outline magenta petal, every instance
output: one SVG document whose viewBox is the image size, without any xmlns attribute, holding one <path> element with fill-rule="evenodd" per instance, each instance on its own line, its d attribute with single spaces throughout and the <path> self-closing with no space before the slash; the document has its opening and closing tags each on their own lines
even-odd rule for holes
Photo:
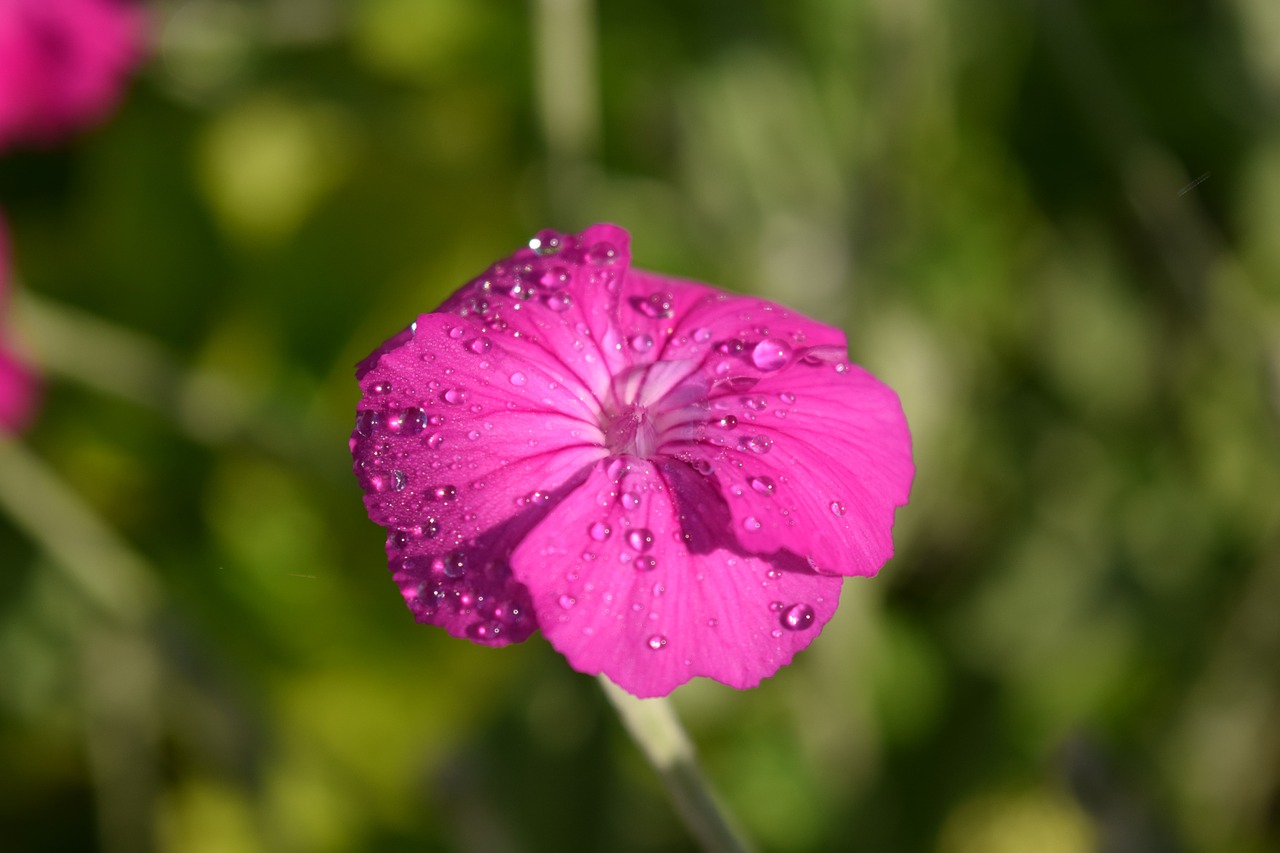
<svg viewBox="0 0 1280 853">
<path fill-rule="evenodd" d="M 34 374 L 0 345 L 0 435 L 18 433 L 28 425 L 34 413 L 38 392 L 38 382 Z"/>
<path fill-rule="evenodd" d="M 100 121 L 116 103 L 128 74 L 142 57 L 146 20 L 141 4 L 119 0 L 8 0 L 0 3 L 0 149 L 14 142 L 49 142 L 66 133 Z"/>
<path fill-rule="evenodd" d="M 837 608 L 842 578 L 814 574 L 796 558 L 771 561 L 736 551 L 733 537 L 725 535 L 723 503 L 704 478 L 680 462 L 657 463 L 628 457 L 597 463 L 585 484 L 563 498 L 512 554 L 512 571 L 529 590 L 544 634 L 578 671 L 603 674 L 639 698 L 664 695 L 694 676 L 706 676 L 738 688 L 752 687 L 775 672 L 812 641 Z"/>
<path fill-rule="evenodd" d="M 400 343 L 367 365 L 361 383 L 364 392 L 351 441 L 355 469 L 371 519 L 388 529 L 387 553 L 395 578 L 417 619 L 442 626 L 455 635 L 493 644 L 522 641 L 536 626 L 522 588 L 510 578 L 508 552 L 604 452 L 598 447 L 600 431 L 582 402 L 583 391 L 571 377 L 540 365 L 538 348 L 523 338 L 491 338 L 474 322 L 445 314 L 423 315 Z"/>
<path fill-rule="evenodd" d="M 873 575 L 893 554 L 891 531 L 896 507 L 906 504 L 914 472 L 909 431 L 896 394 L 864 370 L 843 360 L 843 350 L 801 349 L 791 364 L 736 389 L 731 383 L 715 387 L 710 394 L 710 416 L 698 442 L 685 445 L 686 454 L 700 461 L 726 498 L 732 517 L 731 527 L 744 549 L 767 555 L 781 549 L 794 552 L 820 571 L 845 575 Z"/>
</svg>

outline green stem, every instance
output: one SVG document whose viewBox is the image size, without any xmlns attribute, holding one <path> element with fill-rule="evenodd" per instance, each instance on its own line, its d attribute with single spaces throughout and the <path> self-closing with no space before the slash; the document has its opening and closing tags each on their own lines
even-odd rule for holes
<svg viewBox="0 0 1280 853">
<path fill-rule="evenodd" d="M 637 699 L 601 675 L 600 682 L 605 694 L 618 713 L 627 731 L 660 776 L 676 809 L 692 834 L 705 851 L 729 851 L 744 853 L 753 849 L 739 831 L 731 816 L 719 802 L 698 765 L 693 746 L 668 700 L 664 698 Z"/>
</svg>

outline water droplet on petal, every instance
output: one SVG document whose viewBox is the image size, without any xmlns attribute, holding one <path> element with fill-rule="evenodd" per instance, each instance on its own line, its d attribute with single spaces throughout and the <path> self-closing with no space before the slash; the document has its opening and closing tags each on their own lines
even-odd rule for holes
<svg viewBox="0 0 1280 853">
<path fill-rule="evenodd" d="M 648 550 L 652 547 L 653 541 L 653 536 L 652 531 L 646 528 L 639 528 L 631 531 L 627 534 L 627 539 L 629 546 L 640 553 Z"/>
<path fill-rule="evenodd" d="M 789 362 L 792 352 L 791 347 L 780 339 L 766 338 L 756 345 L 752 352 L 752 361 L 759 370 L 766 371 L 773 371 L 782 368 Z"/>
<path fill-rule="evenodd" d="M 449 331 L 449 336 L 454 339 L 460 339 L 465 335 L 466 331 L 463 327 L 452 327 Z"/>
<path fill-rule="evenodd" d="M 573 303 L 571 296 L 567 293 L 553 293 L 547 298 L 546 303 L 548 308 L 557 313 L 563 313 L 567 311 L 572 307 Z"/>
<path fill-rule="evenodd" d="M 766 476 L 752 476 L 748 481 L 753 490 L 761 494 L 768 495 L 774 494 L 776 487 L 775 481 L 771 478 Z"/>
<path fill-rule="evenodd" d="M 743 527 L 750 532 L 757 532 L 761 529 L 762 525 L 759 519 L 753 516 L 748 516 L 743 521 Z"/>
<path fill-rule="evenodd" d="M 632 302 L 633 307 L 645 316 L 653 319 L 668 318 L 673 315 L 674 298 L 671 293 L 661 292 L 656 292 L 643 299 L 637 297 Z"/>
<path fill-rule="evenodd" d="M 693 340 L 698 343 L 706 343 L 711 339 L 712 333 L 710 329 L 704 327 L 700 327 L 693 332 Z"/>
<path fill-rule="evenodd" d="M 356 431 L 361 435 L 366 437 L 371 436 L 373 432 L 377 430 L 381 422 L 381 416 L 379 412 L 371 410 L 363 410 L 357 413 L 356 422 Z"/>
<path fill-rule="evenodd" d="M 726 415 L 717 421 L 716 420 L 716 425 L 724 429 L 733 429 L 738 424 L 738 419 L 733 415 Z"/>
<path fill-rule="evenodd" d="M 763 435 L 756 435 L 746 441 L 745 446 L 752 452 L 758 454 L 768 453 L 774 441 L 769 436 Z"/>
<path fill-rule="evenodd" d="M 667 645 L 668 641 L 664 635 L 653 635 L 648 639 L 647 644 L 650 649 L 655 651 L 663 649 Z"/>
<path fill-rule="evenodd" d="M 407 484 L 408 480 L 407 475 L 402 471 L 397 469 L 392 471 L 392 476 L 393 480 L 392 487 L 394 491 L 398 492 L 403 491 Z"/>
<path fill-rule="evenodd" d="M 455 550 L 450 552 L 445 556 L 443 564 L 443 571 L 446 576 L 452 578 L 456 578 L 460 577 L 465 573 L 467 566 L 467 558 L 464 552 Z"/>
<path fill-rule="evenodd" d="M 629 342 L 631 347 L 635 352 L 642 353 L 651 350 L 654 344 L 652 336 L 645 334 L 640 334 L 630 337 Z"/>
<path fill-rule="evenodd" d="M 651 571 L 657 568 L 657 560 L 653 556 L 647 555 L 641 555 L 634 560 L 634 568 L 638 571 Z"/>
<path fill-rule="evenodd" d="M 481 336 L 470 341 L 467 345 L 468 349 L 474 354 L 481 355 L 488 353 L 492 346 L 492 340 L 485 336 Z"/>
<path fill-rule="evenodd" d="M 722 354 L 731 355 L 742 352 L 745 349 L 746 343 L 740 339 L 734 338 L 723 341 L 716 345 L 716 350 Z"/>
<path fill-rule="evenodd" d="M 430 435 L 427 440 L 426 443 L 429 448 L 434 450 L 438 450 L 445 440 L 442 434 L 437 432 Z"/>
<path fill-rule="evenodd" d="M 846 511 L 846 508 L 844 504 L 838 501 L 832 501 L 830 505 L 830 509 L 833 514 L 839 517 L 844 515 Z"/>
<path fill-rule="evenodd" d="M 592 539 L 596 541 L 605 541 L 611 535 L 611 528 L 603 522 L 597 521 L 590 525 L 588 532 Z"/>
<path fill-rule="evenodd" d="M 371 385 L 369 389 L 372 394 L 377 395 L 384 395 L 389 393 L 392 389 L 392 384 L 387 381 L 377 381 Z"/>
<path fill-rule="evenodd" d="M 567 610 L 575 606 L 577 602 L 575 598 L 567 594 L 564 594 L 559 597 L 558 602 L 560 607 Z"/>
<path fill-rule="evenodd" d="M 545 229 L 538 232 L 528 243 L 530 249 L 543 256 L 556 254 L 562 248 L 563 242 L 561 236 L 553 230 Z"/>
<path fill-rule="evenodd" d="M 520 372 L 511 373 L 510 380 L 511 384 L 517 386 L 522 386 L 527 382 L 525 375 Z"/>
<path fill-rule="evenodd" d="M 602 241 L 595 244 L 588 249 L 586 253 L 587 260 L 592 264 L 601 265 L 613 264 L 616 260 L 618 256 L 617 248 L 611 243 L 606 241 Z"/>
<path fill-rule="evenodd" d="M 457 487 L 447 484 L 434 487 L 428 493 L 428 498 L 439 501 L 451 501 L 457 496 Z"/>
<path fill-rule="evenodd" d="M 779 394 L 780 400 L 784 403 L 790 405 L 795 403 L 796 397 L 793 393 L 787 392 L 783 392 Z"/>
<path fill-rule="evenodd" d="M 792 631 L 798 631 L 807 629 L 812 626 L 815 618 L 815 612 L 810 605 L 802 603 L 793 605 L 784 611 L 781 618 L 783 627 Z"/>
<path fill-rule="evenodd" d="M 633 492 L 625 492 L 620 496 L 620 501 L 625 509 L 630 510 L 634 510 L 638 508 L 641 502 L 639 495 Z"/>
<path fill-rule="evenodd" d="M 456 388 L 450 388 L 443 392 L 442 398 L 445 403 L 453 405 L 457 405 L 465 402 L 466 398 L 466 393 L 462 389 Z"/>
</svg>

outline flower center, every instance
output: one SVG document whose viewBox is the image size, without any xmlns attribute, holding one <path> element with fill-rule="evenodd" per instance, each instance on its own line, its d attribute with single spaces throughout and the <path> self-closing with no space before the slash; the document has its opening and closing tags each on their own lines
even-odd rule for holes
<svg viewBox="0 0 1280 853">
<path fill-rule="evenodd" d="M 606 446 L 611 455 L 632 455 L 642 458 L 649 458 L 656 452 L 659 442 L 657 432 L 646 407 L 632 404 L 607 420 L 605 432 Z"/>
</svg>

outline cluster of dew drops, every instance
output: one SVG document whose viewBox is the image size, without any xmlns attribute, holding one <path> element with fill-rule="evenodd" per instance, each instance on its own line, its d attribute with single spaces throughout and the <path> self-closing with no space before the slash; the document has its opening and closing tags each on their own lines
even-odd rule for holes
<svg viewBox="0 0 1280 853">
<path fill-rule="evenodd" d="M 474 281 L 454 310 L 459 316 L 475 316 L 487 334 L 469 336 L 460 327 L 450 331 L 473 356 L 487 356 L 494 344 L 489 336 L 508 332 L 502 306 L 518 311 L 523 303 L 535 299 L 555 314 L 564 314 L 575 304 L 567 289 L 575 273 L 561 262 L 586 261 L 590 284 L 617 292 L 619 281 L 612 267 L 619 255 L 616 246 L 603 241 L 584 248 L 575 237 L 544 229 L 528 243 L 537 257 L 531 262 L 499 262 Z M 713 343 L 713 331 L 701 327 L 667 342 L 674 348 L 702 346 L 716 362 L 711 369 L 729 389 L 749 392 L 756 378 L 733 374 L 736 362 L 747 362 L 763 374 L 784 368 L 798 355 L 791 344 L 758 325 L 735 336 Z M 368 408 L 358 411 L 352 451 L 360 442 L 370 446 L 378 433 L 420 440 L 433 451 L 443 444 L 445 418 L 413 404 L 402 408 Z M 747 428 L 734 444 L 725 436 L 771 408 L 766 397 L 746 393 L 737 397 L 738 414 L 729 396 L 716 399 L 707 440 L 712 444 L 758 455 L 769 453 L 774 439 Z M 378 464 L 393 448 L 387 442 L 357 456 L 357 474 L 366 493 L 404 492 L 410 483 L 404 470 Z M 435 579 L 431 596 L 437 606 L 449 598 L 443 587 L 459 581 L 468 570 L 468 553 L 458 547 L 439 556 L 402 558 L 402 570 L 429 568 Z M 816 613 L 810 604 L 773 601 L 768 605 L 782 629 L 801 632 L 813 626 Z M 434 539 L 442 532 L 437 518 L 425 513 L 420 523 L 406 528 L 393 527 L 388 536 L 388 549 L 403 552 L 414 538 Z M 670 292 L 658 291 L 629 299 L 632 310 L 651 321 L 673 317 L 676 302 Z M 475 639 L 495 639 L 502 633 L 503 626 L 526 618 L 516 607 L 495 606 L 488 620 L 475 623 L 468 632 Z M 627 531 L 627 544 L 635 551 L 631 563 L 638 571 L 654 570 L 658 562 L 646 552 L 652 547 L 654 533 L 644 527 Z M 842 351 L 828 347 L 810 347 L 800 354 L 801 364 L 832 365 L 839 374 L 849 370 Z M 455 501 L 459 491 L 452 483 L 430 486 L 422 493 L 426 503 Z M 643 355 L 655 350 L 655 338 L 644 330 L 625 337 L 632 352 Z M 435 396 L 448 407 L 467 404 L 466 389 L 451 386 L 435 389 Z M 760 495 L 773 496 L 779 485 L 769 476 L 757 474 L 746 477 L 747 486 Z M 483 597 L 455 589 L 456 601 L 464 615 L 483 604 Z M 771 411 L 778 420 L 786 417 L 797 396 L 784 391 Z M 587 535 L 601 543 L 613 532 L 605 522 L 591 523 Z M 381 379 L 368 385 L 369 396 L 389 397 L 392 384 Z M 544 491 L 517 498 L 517 504 L 543 504 L 551 499 Z M 704 476 L 712 474 L 712 465 L 700 456 L 685 459 Z M 666 636 L 657 633 L 644 642 L 656 652 L 669 645 Z M 762 530 L 763 521 L 748 515 L 741 523 L 748 534 Z M 523 386 L 528 379 L 519 370 L 509 376 L 512 386 Z M 632 509 L 637 497 L 625 491 L 619 498 L 625 508 Z M 833 500 L 828 508 L 837 517 L 845 515 L 844 503 Z M 414 590 L 420 607 L 427 608 L 424 583 Z M 558 599 L 562 609 L 573 608 L 576 600 L 566 594 Z M 580 322 L 576 331 L 589 339 L 592 330 Z M 804 344 L 804 333 L 797 331 L 791 337 L 796 346 Z M 472 429 L 467 438 L 478 440 L 482 433 Z M 484 409 L 475 403 L 470 409 L 478 415 Z M 401 520 L 390 516 L 387 521 L 394 525 Z M 770 570 L 771 579 L 781 574 Z"/>
</svg>

